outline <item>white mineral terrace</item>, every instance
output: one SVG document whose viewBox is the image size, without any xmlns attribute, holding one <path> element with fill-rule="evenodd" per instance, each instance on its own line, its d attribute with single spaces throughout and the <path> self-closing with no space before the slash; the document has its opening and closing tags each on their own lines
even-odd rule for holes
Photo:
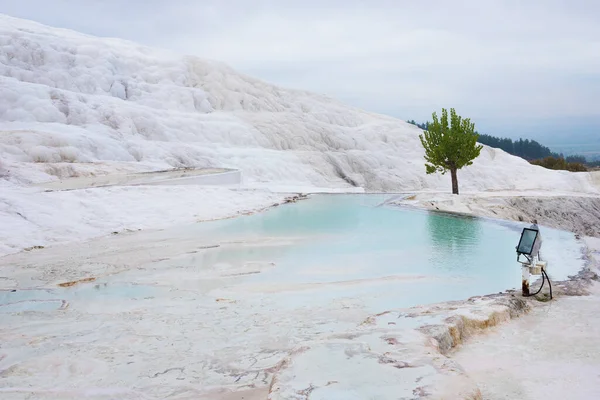
<svg viewBox="0 0 600 400">
<path fill-rule="evenodd" d="M 470 320 L 496 322 L 510 318 L 511 309 L 493 297 L 428 306 L 417 306 L 434 301 L 456 300 L 518 286 L 519 269 L 513 261 L 514 249 L 502 247 L 518 235 L 514 224 L 466 219 L 401 209 L 381 205 L 388 196 L 353 195 L 337 196 L 330 195 L 285 205 L 262 214 L 230 220 L 172 227 L 167 230 L 124 233 L 86 242 L 35 249 L 0 258 L 0 302 L 2 347 L 0 354 L 0 370 L 2 398 L 46 398 L 235 399 L 314 399 L 415 398 L 448 394 L 453 396 L 477 394 L 479 390 L 458 365 L 443 355 L 426 326 L 446 326 L 449 317 L 459 314 Z M 554 279 L 563 279 L 581 269 L 580 244 L 569 234 L 546 229 L 545 241 L 562 243 L 565 253 L 546 252 L 555 262 Z M 373 226 L 382 232 L 370 242 L 365 236 L 374 235 Z M 393 245 L 395 240 L 411 240 L 409 246 Z M 449 228 L 457 233 L 454 240 L 444 236 Z M 474 256 L 454 258 L 467 249 Z M 478 249 L 479 244 L 490 247 L 482 254 Z M 419 244 L 419 240 L 429 237 L 433 241 Z"/>
</svg>

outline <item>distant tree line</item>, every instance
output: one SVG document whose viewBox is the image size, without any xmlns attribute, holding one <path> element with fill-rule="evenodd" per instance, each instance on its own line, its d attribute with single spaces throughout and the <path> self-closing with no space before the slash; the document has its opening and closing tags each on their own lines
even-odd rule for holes
<svg viewBox="0 0 600 400">
<path fill-rule="evenodd" d="M 588 167 L 600 168 L 600 161 L 588 161 L 584 164 Z"/>
<path fill-rule="evenodd" d="M 500 138 L 485 134 L 480 134 L 478 139 L 479 143 L 487 145 L 491 147 L 499 148 L 510 154 L 515 155 L 530 161 L 540 159 L 547 157 L 561 158 L 562 155 L 553 152 L 547 147 L 534 140 L 524 139 L 514 140 L 507 138 Z"/>
<path fill-rule="evenodd" d="M 512 155 L 518 156 L 536 165 L 551 169 L 562 169 L 572 171 L 583 171 L 587 170 L 586 166 L 591 167 L 595 167 L 600 166 L 600 162 L 588 162 L 584 156 L 580 155 L 573 155 L 565 157 L 561 154 L 553 152 L 547 147 L 534 140 L 525 139 L 513 140 L 509 138 L 501 138 L 476 132 L 479 134 L 478 142 L 488 146 L 501 149 Z M 413 120 L 406 121 L 426 131 L 429 126 L 430 122 L 418 123 Z"/>
<path fill-rule="evenodd" d="M 534 160 L 530 161 L 531 164 L 538 165 L 549 169 L 558 170 L 567 170 L 573 172 L 580 172 L 587 171 L 586 167 L 583 163 L 579 162 L 568 162 L 569 157 L 566 159 L 562 157 L 558 158 L 551 156 L 549 156 L 542 159 Z"/>
<path fill-rule="evenodd" d="M 407 122 L 411 124 L 415 125 L 420 128 L 424 130 L 428 130 L 429 124 L 429 122 L 422 123 L 418 123 L 414 121 L 416 120 L 408 120 Z"/>
</svg>

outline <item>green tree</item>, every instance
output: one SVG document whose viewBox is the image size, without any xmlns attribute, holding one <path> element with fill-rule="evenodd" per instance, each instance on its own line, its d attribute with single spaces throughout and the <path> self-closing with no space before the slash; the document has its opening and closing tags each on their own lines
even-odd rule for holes
<svg viewBox="0 0 600 400">
<path fill-rule="evenodd" d="M 432 114 L 433 122 L 428 125 L 428 130 L 419 136 L 421 142 L 425 150 L 426 170 L 427 175 L 437 172 L 444 174 L 450 170 L 452 182 L 452 190 L 453 194 L 459 194 L 458 186 L 457 173 L 458 169 L 472 164 L 474 159 L 478 157 L 483 146 L 477 144 L 478 135 L 475 131 L 474 124 L 468 118 L 464 119 L 455 113 L 455 109 L 450 109 L 450 126 L 448 119 L 448 114 L 446 109 L 442 109 L 442 115 L 439 121 L 436 112 Z"/>
</svg>

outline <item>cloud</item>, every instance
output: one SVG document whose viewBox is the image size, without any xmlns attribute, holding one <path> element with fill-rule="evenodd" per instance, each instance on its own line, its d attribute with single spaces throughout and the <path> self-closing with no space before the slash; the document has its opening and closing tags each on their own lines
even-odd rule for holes
<svg viewBox="0 0 600 400">
<path fill-rule="evenodd" d="M 453 106 L 496 134 L 507 134 L 507 119 L 533 125 L 549 118 L 581 118 L 600 128 L 600 111 L 596 105 L 600 86 L 600 26 L 594 17 L 600 14 L 600 6 L 595 0 L 583 1 L 533 0 L 527 2 L 509 1 L 325 1 L 306 0 L 300 2 L 228 0 L 128 1 L 95 1 L 67 0 L 50 2 L 39 0 L 0 0 L 0 12 L 104 36 L 115 36 L 206 58 L 221 60 L 244 72 L 278 84 L 321 92 L 370 110 L 424 121 L 435 108 Z"/>
</svg>

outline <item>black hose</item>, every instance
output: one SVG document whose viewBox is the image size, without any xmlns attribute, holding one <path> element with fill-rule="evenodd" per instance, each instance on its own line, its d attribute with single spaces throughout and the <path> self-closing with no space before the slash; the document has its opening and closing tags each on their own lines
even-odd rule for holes
<svg viewBox="0 0 600 400">
<path fill-rule="evenodd" d="M 552 288 L 550 280 L 544 268 L 541 269 L 542 275 L 542 283 L 537 292 L 528 295 L 524 295 L 524 297 L 530 297 L 535 296 L 540 293 L 543 287 L 546 280 L 547 280 L 549 286 L 550 292 L 550 299 L 554 298 L 553 297 L 552 292 Z"/>
<path fill-rule="evenodd" d="M 554 298 L 553 297 L 552 292 L 552 288 L 550 280 L 545 270 L 545 269 L 542 268 L 542 272 L 544 276 L 545 276 L 547 280 L 549 285 L 550 295 L 550 299 Z"/>
<path fill-rule="evenodd" d="M 537 292 L 527 295 L 524 296 L 527 297 L 531 297 L 536 295 L 540 293 L 544 285 L 545 281 L 545 275 L 546 274 L 542 273 L 542 283 Z"/>
</svg>

